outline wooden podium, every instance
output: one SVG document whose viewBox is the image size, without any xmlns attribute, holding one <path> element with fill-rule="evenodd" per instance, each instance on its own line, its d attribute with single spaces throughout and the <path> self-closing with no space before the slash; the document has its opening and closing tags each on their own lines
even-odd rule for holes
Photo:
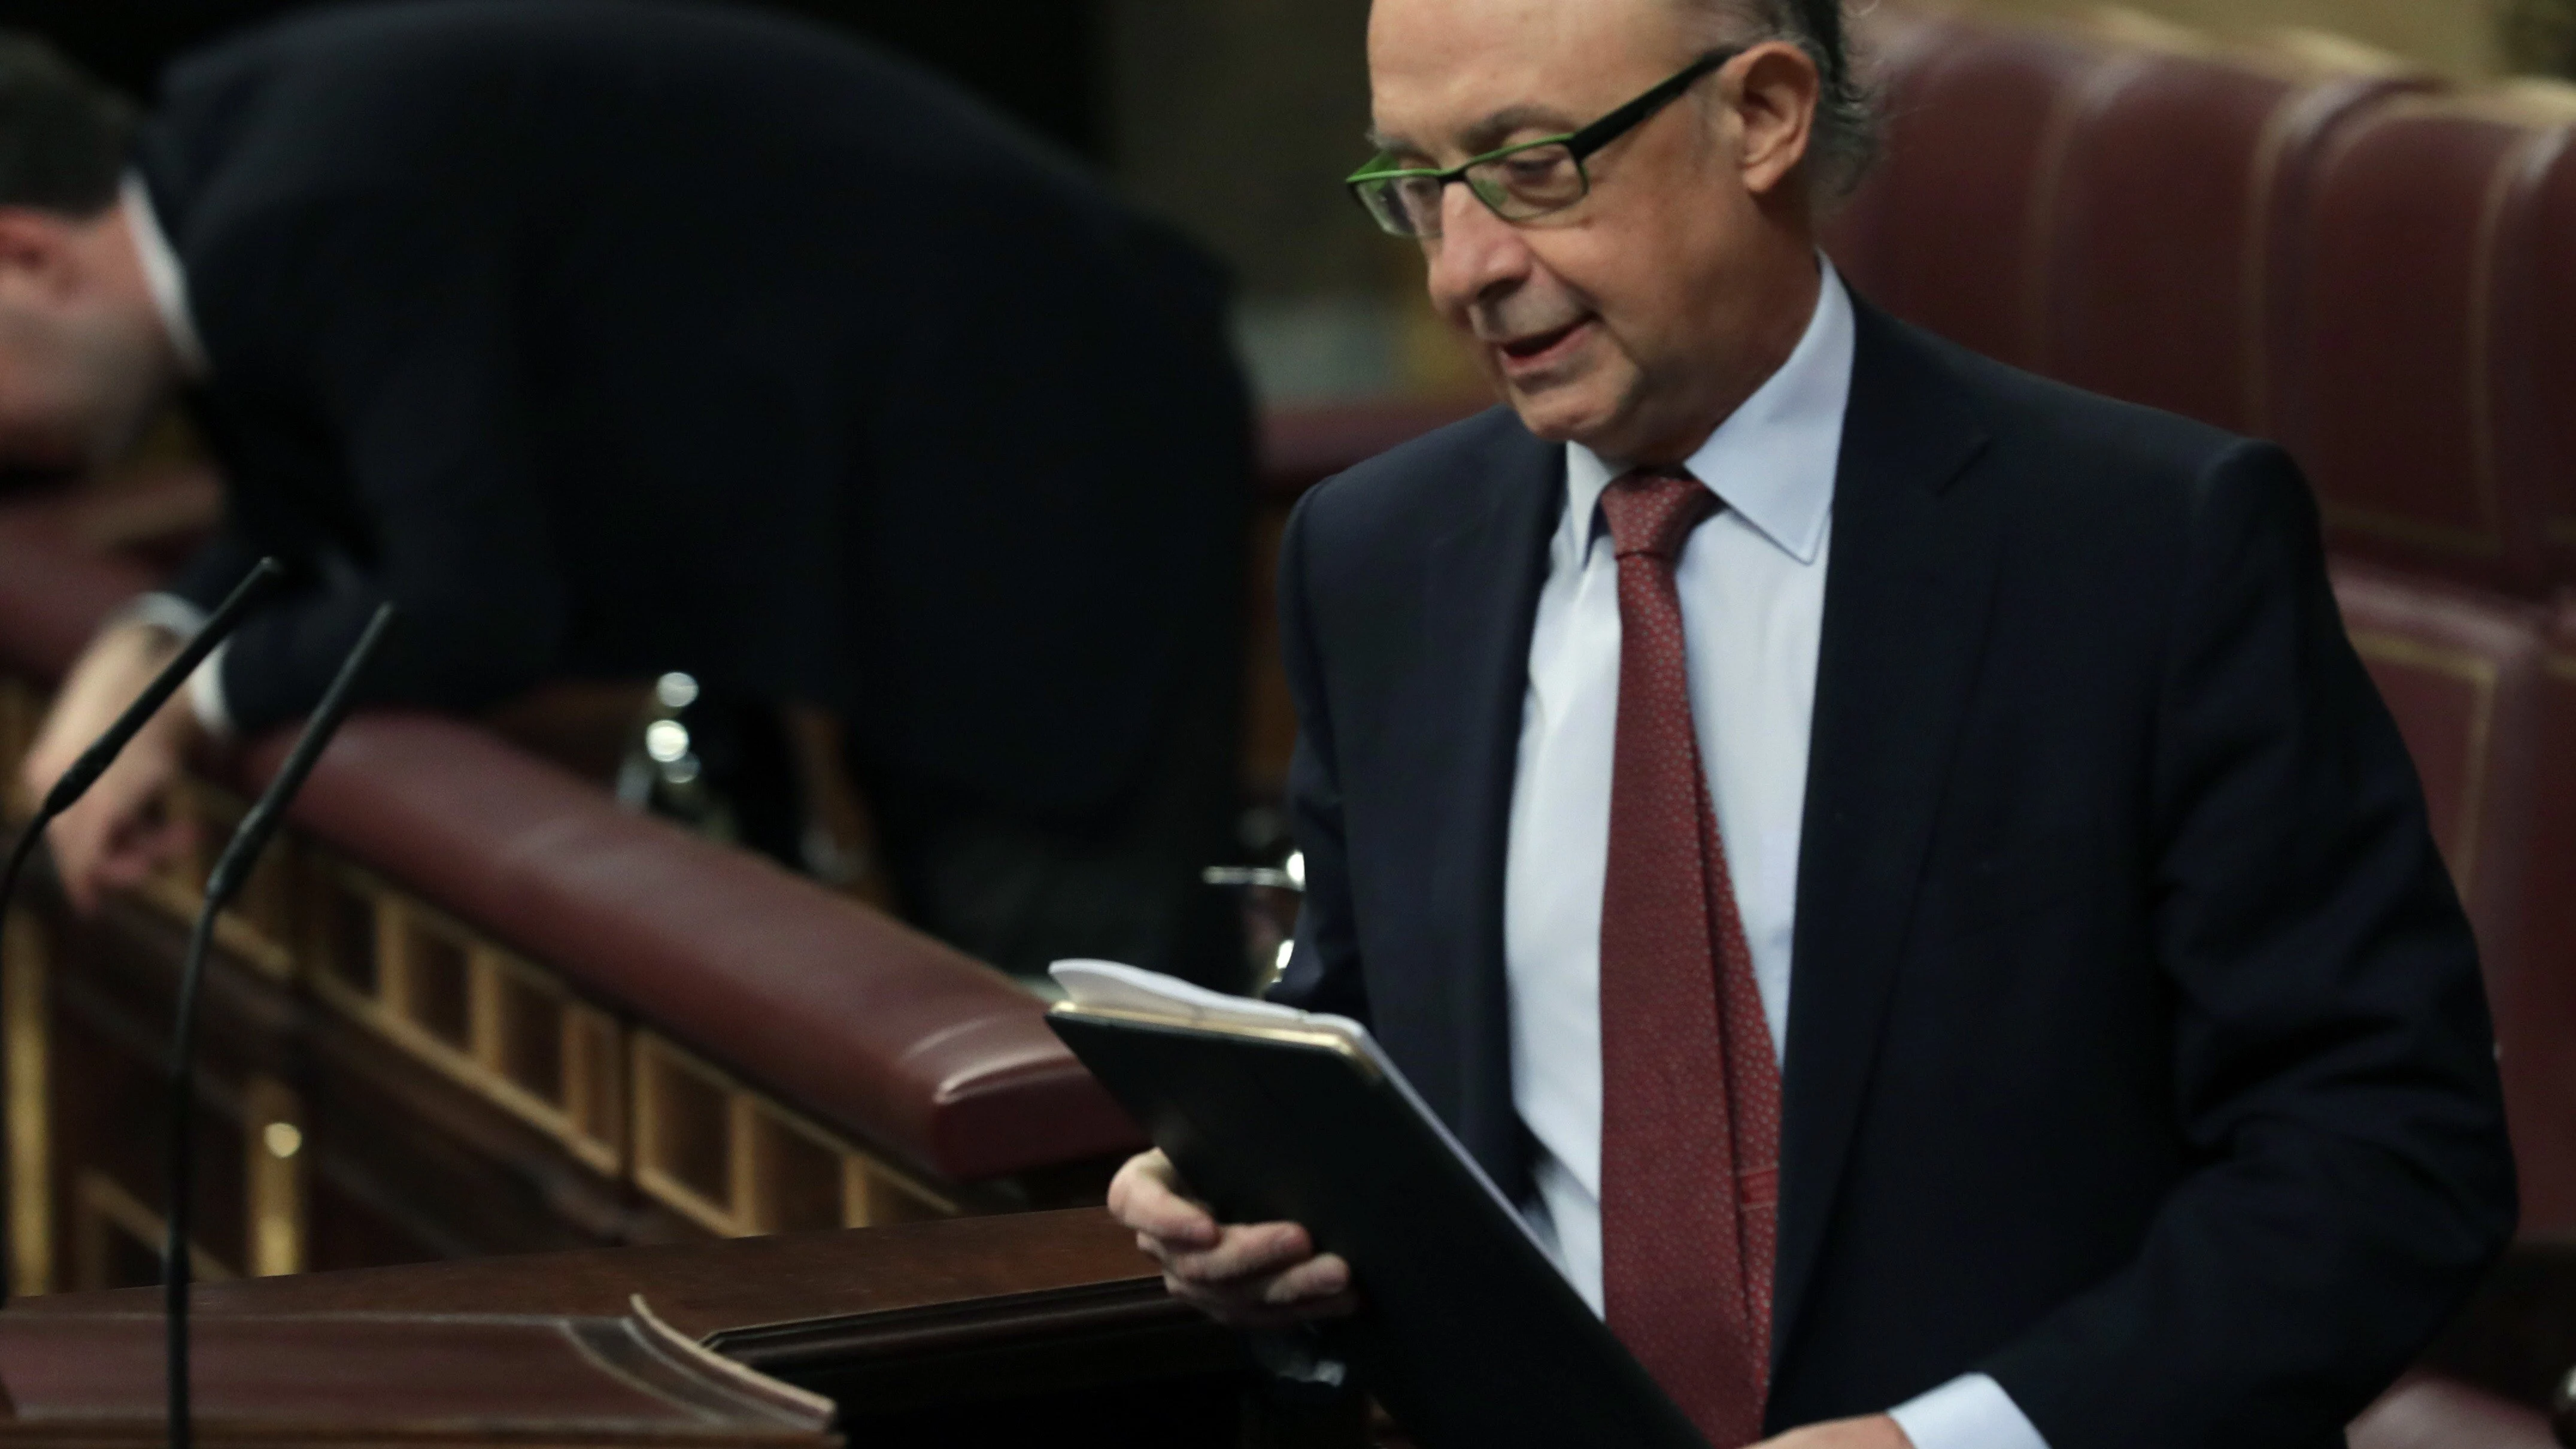
<svg viewBox="0 0 2576 1449">
<path fill-rule="evenodd" d="M 1262 1390 L 1236 1337 L 1168 1299 L 1125 1233 L 1101 1211 L 1079 1209 L 685 1245 L 504 1257 L 204 1285 L 196 1290 L 199 1433 L 209 1445 L 352 1449 L 359 1445 L 667 1446 L 671 1448 L 852 1444 L 855 1449 L 1356 1449 L 1377 1440 L 1347 1403 L 1327 1411 L 1280 1402 Z M 2355 1449 L 2556 1449 L 2544 1414 L 2461 1381 L 2484 1381 L 2530 1404 L 2545 1401 L 2576 1344 L 2576 1252 L 2519 1253 L 2428 1362 L 2353 1427 Z M 163 1407 L 157 1289 L 23 1299 L 0 1314 L 0 1380 L 13 1400 L 0 1425 L 0 1448 L 116 1449 L 161 1442 Z"/>
<path fill-rule="evenodd" d="M 1237 1338 L 1168 1299 L 1128 1235 L 1099 1211 L 1079 1209 L 693 1244 L 518 1256 L 209 1284 L 195 1289 L 198 1427 L 207 1444 L 624 1446 L 849 1445 L 1170 1449 L 1358 1445 L 1356 1422 L 1308 1423 L 1264 1403 Z M 14 1404 L 0 1442 L 120 1449 L 163 1439 L 158 1289 L 21 1299 L 0 1314 L 0 1381 Z"/>
<path fill-rule="evenodd" d="M 210 1444 L 287 1444 L 333 1449 L 389 1444 L 458 1445 L 538 1444 L 576 1449 L 649 1444 L 677 1449 L 794 1449 L 832 1444 L 832 1402 L 736 1364 L 665 1327 L 640 1303 L 626 1318 L 374 1313 L 211 1316 L 193 1342 L 198 1436 Z M 0 1444 L 38 1446 L 115 1446 L 160 1444 L 165 1436 L 164 1321 L 155 1313 L 0 1314 L 0 1377 L 13 1397 Z"/>
</svg>

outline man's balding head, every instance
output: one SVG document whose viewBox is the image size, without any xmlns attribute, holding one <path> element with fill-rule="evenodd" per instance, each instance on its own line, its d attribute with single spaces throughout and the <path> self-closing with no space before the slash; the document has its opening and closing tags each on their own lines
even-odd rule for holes
<svg viewBox="0 0 2576 1449">
<path fill-rule="evenodd" d="M 1818 283 L 1812 214 L 1819 105 L 1831 84 L 1808 38 L 1765 29 L 1764 0 L 1375 0 L 1368 39 L 1376 138 L 1397 165 L 1448 168 L 1503 146 L 1579 130 L 1717 50 L 1741 50 L 1687 93 L 1584 160 L 1589 192 L 1569 207 L 1521 221 L 1503 221 L 1462 184 L 1444 191 L 1437 234 L 1423 241 L 1434 305 L 1476 345 L 1478 358 L 1534 434 L 1583 444 L 1620 463 L 1682 461 L 1789 355 L 1812 312 Z"/>
</svg>

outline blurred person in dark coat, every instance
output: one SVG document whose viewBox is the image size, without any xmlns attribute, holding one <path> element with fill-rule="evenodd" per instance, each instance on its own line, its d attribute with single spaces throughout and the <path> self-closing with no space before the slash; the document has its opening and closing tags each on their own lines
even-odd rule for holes
<svg viewBox="0 0 2576 1449">
<path fill-rule="evenodd" d="M 0 463 L 70 467 L 115 456 L 174 394 L 188 399 L 228 479 L 225 525 L 188 567 L 104 631 L 73 674 L 27 765 L 27 784 L 47 784 L 262 553 L 288 560 L 295 583 L 243 627 L 50 842 L 76 903 L 141 876 L 175 844 L 149 807 L 197 736 L 261 732 L 309 708 L 380 601 L 404 612 L 368 689 L 374 701 L 470 711 L 557 677 L 638 678 L 684 669 L 716 689 L 837 710 L 912 917 L 986 960 L 1030 970 L 1056 954 L 1109 954 L 1202 975 L 1223 971 L 1226 908 L 1194 876 L 1228 845 L 1249 405 L 1223 335 L 1223 283 L 1206 261 L 974 102 L 858 45 L 775 17 L 673 4 L 451 0 L 311 12 L 179 61 L 141 121 L 35 42 L 0 43 Z"/>
</svg>

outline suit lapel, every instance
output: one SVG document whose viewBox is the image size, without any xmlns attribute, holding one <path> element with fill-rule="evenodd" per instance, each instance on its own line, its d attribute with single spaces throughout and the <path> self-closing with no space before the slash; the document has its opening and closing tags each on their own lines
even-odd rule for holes
<svg viewBox="0 0 2576 1449">
<path fill-rule="evenodd" d="M 1986 437 L 1927 344 L 1863 305 L 1840 465 L 1815 697 L 1798 888 L 1784 1101 L 1782 1215 L 1775 1283 L 1774 1358 L 1789 1344 L 1826 1235 L 1958 730 L 1983 644 L 2002 521 L 1984 490 L 1953 484 Z"/>
<path fill-rule="evenodd" d="M 1538 441 L 1511 422 L 1492 449 L 1479 451 L 1475 477 L 1462 481 L 1481 504 L 1460 526 L 1432 541 L 1425 578 L 1425 654 L 1413 703 L 1416 719 L 1456 721 L 1456 732 L 1439 731 L 1435 751 L 1422 759 L 1432 802 L 1447 824 L 1428 876 L 1429 919 L 1463 926 L 1438 943 L 1452 957 L 1432 976 L 1457 994 L 1448 1003 L 1459 1067 L 1456 1126 L 1465 1145 L 1508 1192 L 1517 1192 L 1527 1173 L 1511 1091 L 1507 987 L 1503 957 L 1504 887 L 1509 818 L 1527 685 L 1528 656 L 1537 604 L 1548 566 L 1548 544 L 1564 505 L 1563 449 Z"/>
</svg>

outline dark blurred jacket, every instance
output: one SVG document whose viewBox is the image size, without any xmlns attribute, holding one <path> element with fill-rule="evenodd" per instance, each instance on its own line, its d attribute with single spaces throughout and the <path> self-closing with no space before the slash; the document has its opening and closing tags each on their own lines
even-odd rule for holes
<svg viewBox="0 0 2576 1449">
<path fill-rule="evenodd" d="M 450 0 L 336 9 L 296 18 L 178 63 L 140 148 L 138 167 L 181 261 L 210 366 L 200 408 L 231 483 L 229 524 L 173 589 L 208 604 L 263 550 L 297 564 L 300 590 L 244 627 L 225 659 L 222 690 L 238 726 L 254 731 L 309 708 L 378 600 L 394 598 L 407 616 L 372 683 L 377 700 L 472 709 L 556 675 L 637 676 L 684 668 L 717 686 L 824 704 L 848 718 L 863 778 L 917 818 L 969 814 L 1045 831 L 1221 835 L 1230 777 L 1250 414 L 1223 330 L 1224 285 L 1211 264 L 974 102 L 909 68 L 821 31 L 749 12 L 605 0 Z M 1196 779 L 1170 778 L 1186 733 Z"/>
</svg>

